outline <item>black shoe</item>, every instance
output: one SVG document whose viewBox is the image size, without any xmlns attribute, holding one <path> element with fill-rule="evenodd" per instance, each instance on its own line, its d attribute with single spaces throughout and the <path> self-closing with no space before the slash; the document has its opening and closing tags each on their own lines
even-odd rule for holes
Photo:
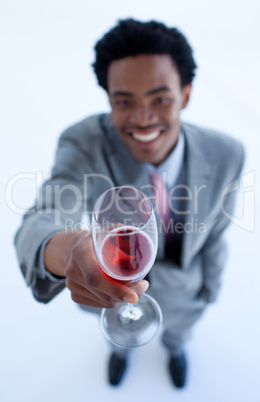
<svg viewBox="0 0 260 402">
<path fill-rule="evenodd" d="M 169 363 L 169 368 L 170 374 L 174 384 L 177 388 L 181 388 L 185 386 L 186 382 L 187 370 L 187 362 L 185 354 L 183 352 L 178 356 L 171 356 Z"/>
<path fill-rule="evenodd" d="M 123 376 L 125 372 L 127 365 L 127 359 L 124 357 L 119 357 L 116 353 L 112 353 L 110 357 L 109 364 L 109 381 L 111 385 L 117 385 L 120 383 Z"/>
</svg>

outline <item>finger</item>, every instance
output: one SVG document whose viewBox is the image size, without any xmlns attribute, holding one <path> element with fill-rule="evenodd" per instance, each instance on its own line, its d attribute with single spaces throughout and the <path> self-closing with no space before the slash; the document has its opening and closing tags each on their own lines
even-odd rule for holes
<svg viewBox="0 0 260 402">
<path fill-rule="evenodd" d="M 149 282 L 145 280 L 141 280 L 141 281 L 136 282 L 132 284 L 128 285 L 131 289 L 135 291 L 135 292 L 138 296 L 140 298 L 143 293 L 146 292 L 149 287 Z"/>
<path fill-rule="evenodd" d="M 118 302 L 123 302 L 136 303 L 138 300 L 138 295 L 135 291 L 135 288 L 131 288 L 121 283 L 120 283 L 104 274 L 100 267 L 98 275 L 96 269 L 94 272 L 89 270 L 85 278 L 86 282 L 86 287 L 92 290 L 90 291 L 101 298 L 105 301 L 109 300 L 109 298 Z"/>
<path fill-rule="evenodd" d="M 69 262 L 65 268 L 64 273 L 65 275 L 71 282 L 76 283 L 79 285 L 84 286 L 85 282 L 84 276 L 83 276 L 81 271 L 77 265 L 77 264 L 71 257 L 69 261 Z"/>
<path fill-rule="evenodd" d="M 91 299 L 90 298 L 81 296 L 71 293 L 71 298 L 74 302 L 78 304 L 87 306 L 91 307 L 100 308 L 114 308 L 116 304 L 115 303 L 111 304 L 107 304 L 103 302 L 98 302 Z"/>
<path fill-rule="evenodd" d="M 73 282 L 70 279 L 66 278 L 65 284 L 67 288 L 71 291 L 71 293 L 75 296 L 86 298 L 92 300 L 93 302 L 105 304 L 111 306 L 115 305 L 119 301 L 117 300 L 112 298 L 108 295 L 101 293 L 103 292 L 96 291 L 96 293 L 94 293 L 85 287 Z"/>
</svg>

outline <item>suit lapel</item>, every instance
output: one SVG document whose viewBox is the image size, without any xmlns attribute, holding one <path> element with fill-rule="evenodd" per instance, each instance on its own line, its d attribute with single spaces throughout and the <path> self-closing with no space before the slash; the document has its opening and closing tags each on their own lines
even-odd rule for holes
<svg viewBox="0 0 260 402">
<path fill-rule="evenodd" d="M 207 146 L 199 132 L 195 127 L 184 124 L 182 126 L 186 142 L 186 157 L 187 183 L 189 194 L 186 211 L 181 260 L 181 264 L 184 269 L 188 266 L 196 253 L 202 246 L 207 236 L 207 230 L 206 225 L 207 219 L 210 209 L 210 200 L 209 195 L 213 194 L 210 190 L 210 181 L 211 173 L 214 168 L 215 163 L 213 159 L 211 150 L 206 148 Z"/>
</svg>

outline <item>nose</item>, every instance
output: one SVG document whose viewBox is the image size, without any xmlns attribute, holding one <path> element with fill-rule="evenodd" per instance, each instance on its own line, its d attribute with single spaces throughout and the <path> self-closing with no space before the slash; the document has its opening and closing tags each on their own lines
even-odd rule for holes
<svg viewBox="0 0 260 402">
<path fill-rule="evenodd" d="M 154 114 L 150 107 L 147 105 L 139 105 L 135 107 L 135 108 L 132 112 L 130 117 L 131 123 L 140 127 L 145 127 L 153 122 L 154 118 Z"/>
</svg>

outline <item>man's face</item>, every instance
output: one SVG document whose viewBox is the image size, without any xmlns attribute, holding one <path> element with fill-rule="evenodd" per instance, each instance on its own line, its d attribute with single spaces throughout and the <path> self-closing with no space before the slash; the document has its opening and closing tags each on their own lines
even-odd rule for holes
<svg viewBox="0 0 260 402">
<path fill-rule="evenodd" d="M 141 55 L 133 57 L 128 57 L 118 60 L 112 62 L 109 67 L 107 80 L 108 84 L 108 95 L 112 110 L 111 114 L 112 120 L 123 142 L 134 158 L 142 162 L 147 162 L 158 165 L 164 161 L 177 143 L 179 128 L 179 123 L 180 111 L 187 105 L 191 89 L 191 84 L 181 88 L 181 81 L 178 71 L 169 55 Z"/>
</svg>

